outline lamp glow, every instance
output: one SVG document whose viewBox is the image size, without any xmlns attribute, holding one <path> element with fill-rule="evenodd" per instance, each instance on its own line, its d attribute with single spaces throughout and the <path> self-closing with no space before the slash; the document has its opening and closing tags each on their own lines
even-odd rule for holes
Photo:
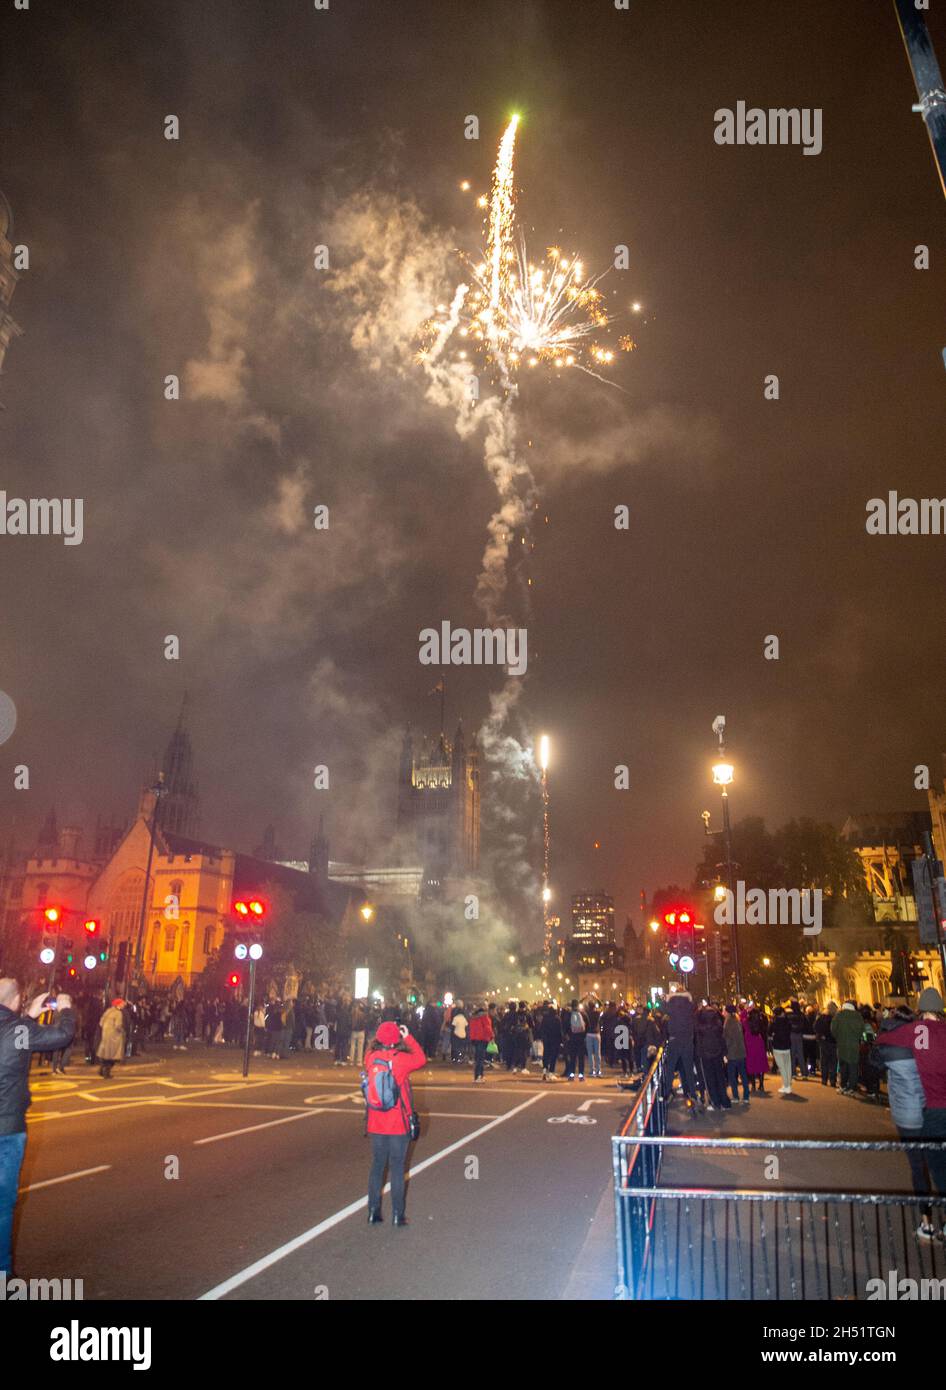
<svg viewBox="0 0 946 1390">
<path fill-rule="evenodd" d="M 713 780 L 716 785 L 727 786 L 733 783 L 734 777 L 734 766 L 730 763 L 721 761 L 713 765 Z"/>
</svg>

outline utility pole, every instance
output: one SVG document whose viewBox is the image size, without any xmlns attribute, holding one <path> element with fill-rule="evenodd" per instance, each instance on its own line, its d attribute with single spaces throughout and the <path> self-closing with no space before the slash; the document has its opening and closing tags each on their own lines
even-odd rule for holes
<svg viewBox="0 0 946 1390">
<path fill-rule="evenodd" d="M 922 11 L 918 10 L 914 0 L 894 0 L 901 32 L 917 90 L 918 101 L 912 107 L 913 111 L 922 115 L 925 122 L 938 172 L 942 191 L 946 197 L 946 93 L 941 72 Z"/>
<path fill-rule="evenodd" d="M 138 977 L 145 921 L 147 915 L 150 880 L 155 844 L 155 834 L 159 812 L 160 800 L 165 790 L 164 783 L 164 771 L 158 773 L 157 781 L 150 789 L 154 794 L 154 803 L 149 824 L 149 843 L 146 869 L 137 930 L 134 942 L 134 949 L 126 959 L 125 978 L 123 985 L 124 992 L 127 998 L 132 981 Z"/>
</svg>

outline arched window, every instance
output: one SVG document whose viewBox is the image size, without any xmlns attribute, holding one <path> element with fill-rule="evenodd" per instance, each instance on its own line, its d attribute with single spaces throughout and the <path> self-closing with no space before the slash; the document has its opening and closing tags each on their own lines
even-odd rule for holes
<svg viewBox="0 0 946 1390">
<path fill-rule="evenodd" d="M 212 923 L 205 928 L 203 939 L 203 951 L 205 956 L 209 957 L 212 953 L 214 949 L 214 941 L 215 929 Z"/>
<path fill-rule="evenodd" d="M 107 919 L 109 937 L 115 950 L 119 941 L 133 939 L 140 919 L 144 879 L 144 872 L 138 869 L 133 869 L 126 872 L 119 881 L 108 902 L 105 915 Z"/>
<path fill-rule="evenodd" d="M 857 1001 L 857 976 L 855 971 L 851 970 L 846 970 L 843 977 L 845 993 L 843 999 Z"/>
<path fill-rule="evenodd" d="M 189 923 L 185 922 L 181 927 L 178 957 L 178 968 L 182 969 L 186 967 L 187 963 L 189 932 Z"/>
<path fill-rule="evenodd" d="M 888 973 L 879 967 L 871 970 L 869 980 L 872 1004 L 879 1005 L 890 992 L 891 979 Z"/>
<path fill-rule="evenodd" d="M 173 921 L 166 921 L 165 928 L 164 950 L 168 953 L 173 953 L 175 947 L 176 933 L 176 923 Z"/>
</svg>

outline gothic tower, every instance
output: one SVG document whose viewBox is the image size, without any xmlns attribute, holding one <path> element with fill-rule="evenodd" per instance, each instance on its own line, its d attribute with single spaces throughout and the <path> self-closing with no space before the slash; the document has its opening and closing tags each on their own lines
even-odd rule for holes
<svg viewBox="0 0 946 1390">
<path fill-rule="evenodd" d="M 199 827 L 199 799 L 197 786 L 193 773 L 193 752 L 189 734 L 184 723 L 187 700 L 185 693 L 177 726 L 168 744 L 162 763 L 162 769 L 166 789 L 160 806 L 160 825 L 163 830 L 189 837 L 196 837 Z"/>
<path fill-rule="evenodd" d="M 398 779 L 397 828 L 404 841 L 401 852 L 423 866 L 425 894 L 441 897 L 447 890 L 448 880 L 465 876 L 479 867 L 480 795 L 478 753 L 475 740 L 468 751 L 461 721 L 452 745 L 442 733 L 432 745 L 425 737 L 419 749 L 408 729 L 403 742 Z"/>
<path fill-rule="evenodd" d="M 320 814 L 318 833 L 312 839 L 309 855 L 309 872 L 317 877 L 320 883 L 325 884 L 328 880 L 329 846 L 327 839 L 324 834 L 323 818 Z"/>
</svg>

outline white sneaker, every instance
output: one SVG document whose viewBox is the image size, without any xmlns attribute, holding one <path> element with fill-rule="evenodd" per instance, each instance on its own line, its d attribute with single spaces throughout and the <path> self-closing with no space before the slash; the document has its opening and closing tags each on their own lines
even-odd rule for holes
<svg viewBox="0 0 946 1390">
<path fill-rule="evenodd" d="M 716 1108 L 711 1104 L 707 1104 L 704 1109 L 709 1112 L 714 1112 Z"/>
<path fill-rule="evenodd" d="M 780 1095 L 787 1095 L 791 1094 L 791 1088 L 782 1087 L 778 1089 Z"/>
</svg>

